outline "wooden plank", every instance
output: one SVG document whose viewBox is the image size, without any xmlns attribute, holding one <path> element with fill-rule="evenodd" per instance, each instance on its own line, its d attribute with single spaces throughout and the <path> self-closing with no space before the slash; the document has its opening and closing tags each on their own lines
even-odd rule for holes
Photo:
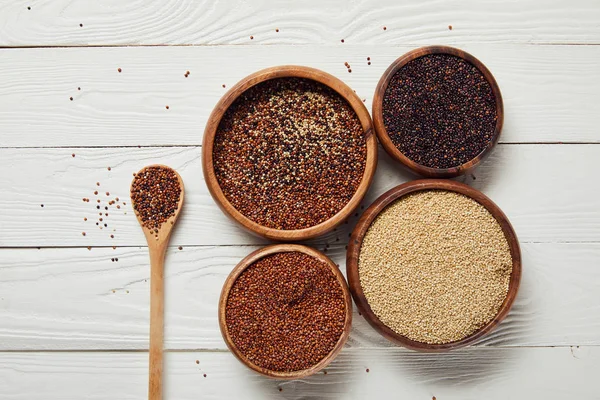
<svg viewBox="0 0 600 400">
<path fill-rule="evenodd" d="M 149 316 L 149 262 L 146 248 L 95 248 L 90 251 L 81 249 L 1 249 L 0 257 L 0 350 L 139 350 L 148 348 Z M 522 244 L 524 266 L 521 289 L 513 309 L 504 323 L 480 343 L 487 346 L 523 346 L 600 345 L 600 295 L 596 289 L 600 274 L 597 264 L 600 257 L 600 244 L 548 244 Z M 250 246 L 222 246 L 218 247 L 171 247 L 167 253 L 166 282 L 166 349 L 226 349 L 218 328 L 217 306 L 222 286 L 227 276 L 236 264 L 255 248 Z M 356 312 L 348 347 L 385 347 L 391 344 L 380 336 Z M 333 245 L 327 252 L 345 273 L 345 253 L 343 245 Z"/>
<path fill-rule="evenodd" d="M 182 400 L 211 399 L 365 399 L 377 393 L 379 398 L 461 400 L 524 398 L 563 399 L 569 398 L 597 399 L 600 386 L 597 377 L 597 366 L 600 361 L 600 347 L 568 348 L 519 348 L 507 349 L 473 348 L 440 355 L 417 353 L 397 348 L 375 350 L 371 349 L 344 349 L 339 356 L 327 369 L 327 374 L 322 373 L 299 381 L 277 381 L 262 377 L 244 367 L 229 352 L 167 353 L 165 363 L 165 398 Z M 68 400 L 116 398 L 121 399 L 145 399 L 147 387 L 147 353 L 110 353 L 0 353 L 0 398 L 15 400 Z"/>
<path fill-rule="evenodd" d="M 393 60 L 415 46 L 377 45 L 355 46 L 236 46 L 33 49 L 1 49 L 0 83 L 0 147 L 200 145 L 205 124 L 213 107 L 226 90 L 246 75 L 269 66 L 285 64 L 309 65 L 326 71 L 342 79 L 356 91 L 370 110 L 373 93 L 380 76 Z M 565 46 L 481 45 L 462 42 L 457 44 L 482 60 L 494 74 L 503 92 L 506 114 L 501 142 L 600 142 L 595 116 L 600 114 L 600 46 Z M 353 69 L 349 74 L 343 62 L 349 62 Z M 371 57 L 371 66 L 367 65 L 366 57 Z M 184 77 L 185 71 L 191 71 L 189 77 Z"/>
<path fill-rule="evenodd" d="M 244 232 L 225 217 L 209 195 L 202 177 L 199 147 L 156 147 L 158 148 L 0 149 L 0 187 L 11 189 L 0 191 L 0 247 L 73 246 L 145 246 L 145 239 L 132 211 L 128 194 L 133 172 L 148 164 L 162 163 L 178 170 L 186 185 L 186 203 L 171 243 L 178 245 L 225 245 L 265 243 Z M 476 180 L 469 176 L 462 179 L 488 195 L 504 210 L 513 224 L 521 241 L 527 242 L 600 241 L 600 211 L 597 205 L 600 184 L 595 174 L 600 167 L 600 145 L 500 145 L 475 172 Z M 382 151 L 374 182 L 363 203 L 367 206 L 385 191 L 414 177 L 405 172 Z M 312 243 L 334 243 L 338 240 L 345 241 L 358 217 L 353 216 L 348 223 Z M 127 204 L 118 209 L 115 204 L 105 211 L 106 201 L 116 197 Z M 101 230 L 95 225 L 100 212 L 110 214 L 101 216 L 108 227 Z M 82 198 L 89 198 L 91 202 L 83 202 Z"/>
<path fill-rule="evenodd" d="M 599 10 L 594 0 L 578 0 L 567 3 L 559 1 L 530 1 L 508 2 L 493 0 L 484 2 L 451 0 L 442 2 L 431 0 L 419 2 L 384 0 L 375 2 L 364 0 L 349 2 L 338 0 L 325 2 L 314 0 L 299 2 L 262 2 L 228 1 L 198 2 L 187 0 L 147 1 L 142 4 L 133 0 L 121 1 L 65 0 L 18 2 L 6 0 L 0 3 L 0 25 L 4 28 L 0 39 L 0 46 L 96 45 L 181 44 L 340 44 L 343 38 L 347 44 L 452 43 L 459 41 L 495 43 L 500 42 L 535 43 L 600 43 Z"/>
</svg>

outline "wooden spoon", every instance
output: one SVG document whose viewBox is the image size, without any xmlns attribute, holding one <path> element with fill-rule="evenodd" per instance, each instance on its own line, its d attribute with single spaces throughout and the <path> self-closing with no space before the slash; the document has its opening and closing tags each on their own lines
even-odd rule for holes
<svg viewBox="0 0 600 400">
<path fill-rule="evenodd" d="M 164 165 L 150 165 L 139 171 L 137 175 L 142 174 L 147 168 L 158 167 L 173 171 L 179 182 L 181 190 L 177 207 L 174 214 L 167 219 L 156 231 L 145 226 L 140 214 L 136 212 L 137 219 L 141 226 L 147 241 L 150 255 L 151 273 L 150 279 L 151 287 L 150 330 L 149 359 L 149 385 L 148 400 L 162 400 L 163 343 L 164 339 L 164 263 L 165 255 L 172 231 L 183 205 L 184 193 L 184 187 L 182 179 L 176 171 Z M 136 204 L 132 192 L 132 202 L 135 210 Z M 136 179 L 134 178 L 131 188 L 133 193 L 133 183 Z"/>
</svg>

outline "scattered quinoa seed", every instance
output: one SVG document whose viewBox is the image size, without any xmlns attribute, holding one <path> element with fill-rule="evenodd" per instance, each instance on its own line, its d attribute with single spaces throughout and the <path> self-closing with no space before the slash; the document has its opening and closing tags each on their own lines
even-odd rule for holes
<svg viewBox="0 0 600 400">
<path fill-rule="evenodd" d="M 452 25 L 449 25 L 448 28 L 450 30 L 454 29 L 453 28 Z"/>
<path fill-rule="evenodd" d="M 120 74 L 122 71 L 122 70 L 123 69 L 119 68 L 117 69 Z"/>
</svg>

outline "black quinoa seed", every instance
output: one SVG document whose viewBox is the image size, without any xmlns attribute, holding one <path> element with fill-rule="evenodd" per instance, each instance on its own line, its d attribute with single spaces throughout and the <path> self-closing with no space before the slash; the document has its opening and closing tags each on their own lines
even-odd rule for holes
<svg viewBox="0 0 600 400">
<path fill-rule="evenodd" d="M 383 98 L 383 117 L 385 127 L 393 143 L 403 154 L 416 163 L 433 168 L 449 168 L 458 166 L 471 160 L 480 154 L 492 141 L 497 121 L 496 102 L 491 86 L 478 68 L 464 59 L 449 54 L 430 54 L 416 59 L 408 63 L 395 73 L 390 82 Z"/>
<path fill-rule="evenodd" d="M 366 162 L 366 142 L 360 121 L 351 106 L 338 94 L 325 86 L 312 80 L 293 78 L 278 78 L 261 83 L 243 93 L 227 110 L 217 130 L 213 152 L 215 173 L 220 187 L 227 199 L 239 212 L 260 225 L 283 230 L 301 229 L 316 225 L 334 216 L 349 202 L 361 182 Z"/>
</svg>

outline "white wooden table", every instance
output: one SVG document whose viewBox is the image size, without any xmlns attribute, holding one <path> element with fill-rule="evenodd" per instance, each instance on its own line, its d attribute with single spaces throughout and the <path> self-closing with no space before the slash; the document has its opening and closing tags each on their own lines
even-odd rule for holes
<svg viewBox="0 0 600 400">
<path fill-rule="evenodd" d="M 110 227 L 100 230 L 96 225 L 96 188 L 129 203 L 128 188 L 133 172 L 148 164 L 163 163 L 178 169 L 186 184 L 186 205 L 166 258 L 166 399 L 392 398 L 403 399 L 600 399 L 600 91 L 600 3 L 596 0 L 559 1 L 359 0 L 250 1 L 238 0 L 0 0 L 0 375 L 0 400 L 139 399 L 146 398 L 149 300 L 149 263 L 143 235 L 128 204 L 106 218 Z M 226 219 L 211 200 L 202 178 L 200 152 L 203 128 L 212 107 L 231 85 L 253 71 L 278 64 L 299 64 L 320 68 L 344 80 L 370 105 L 377 80 L 391 61 L 410 49 L 427 44 L 448 44 L 467 50 L 484 62 L 495 75 L 504 96 L 506 119 L 500 145 L 472 176 L 460 178 L 488 195 L 508 214 L 520 238 L 524 261 L 521 291 L 512 312 L 496 331 L 473 347 L 441 355 L 421 354 L 395 347 L 376 334 L 357 313 L 348 345 L 324 373 L 306 380 L 282 383 L 265 379 L 244 368 L 226 349 L 217 327 L 217 301 L 224 279 L 237 262 L 263 241 L 244 233 Z M 382 151 L 375 181 L 364 203 L 368 204 L 384 191 L 413 177 L 403 172 Z M 344 247 L 355 218 L 332 234 L 310 243 L 320 249 L 331 243 L 328 253 L 344 268 Z"/>
</svg>

